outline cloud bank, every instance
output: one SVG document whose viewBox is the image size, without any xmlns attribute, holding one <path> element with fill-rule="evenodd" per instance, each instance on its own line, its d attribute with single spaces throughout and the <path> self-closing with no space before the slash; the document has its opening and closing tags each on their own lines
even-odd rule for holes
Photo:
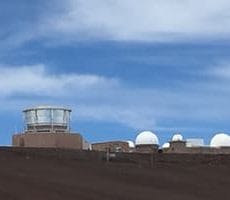
<svg viewBox="0 0 230 200">
<path fill-rule="evenodd" d="M 10 67 L 9 66 L 0 68 L 0 88 L 1 92 L 0 97 L 7 97 L 16 93 L 25 94 L 51 97 L 55 97 L 63 95 L 68 96 L 74 93 L 71 92 L 80 92 L 84 93 L 84 90 L 89 89 L 100 88 L 104 88 L 117 85 L 118 81 L 114 79 L 107 79 L 101 76 L 92 75 L 72 74 L 63 74 L 59 75 L 55 74 L 48 74 L 44 65 L 34 65 L 30 66 Z"/>
<path fill-rule="evenodd" d="M 228 97 L 230 97 L 230 90 L 220 90 L 219 87 L 226 88 L 226 82 L 212 74 L 205 73 L 212 81 L 202 81 L 194 83 L 190 82 L 184 84 L 183 88 L 177 89 L 169 89 L 159 86 L 146 89 L 147 88 L 130 87 L 122 80 L 100 76 L 93 74 L 80 74 L 76 73 L 68 74 L 58 74 L 47 71 L 47 66 L 43 65 L 31 65 L 33 66 L 3 67 L 0 68 L 0 91 L 1 89 L 0 99 L 1 105 L 5 105 L 0 110 L 19 110 L 29 106 L 43 104 L 58 104 L 70 106 L 74 110 L 73 115 L 73 120 L 88 121 L 96 121 L 118 123 L 131 128 L 140 130 L 147 129 L 166 129 L 186 121 L 200 121 L 207 122 L 225 121 L 230 117 L 230 113 Z M 215 67 L 210 71 L 214 71 L 218 69 L 223 70 L 219 67 Z M 230 78 L 227 82 L 230 83 Z"/>
<path fill-rule="evenodd" d="M 65 10 L 59 15 L 53 17 L 46 21 L 48 27 L 52 27 L 53 31 L 63 36 L 70 36 L 73 40 L 94 38 L 98 39 L 107 40 L 158 41 L 171 41 L 199 39 L 199 38 L 206 39 L 208 38 L 217 39 L 229 38 L 230 26 L 230 17 L 229 13 L 230 5 L 229 1 L 225 0 L 205 0 L 201 2 L 197 0 L 187 0 L 183 1 L 175 0 L 167 0 L 163 1 L 157 0 L 146 0 L 142 1 L 136 0 L 96 0 L 92 1 L 82 0 L 70 0 L 65 3 Z M 43 25 L 43 30 L 47 29 Z"/>
<path fill-rule="evenodd" d="M 228 40 L 230 31 L 230 17 L 229 12 L 230 6 L 230 2 L 226 0 L 204 0 L 201 2 L 197 0 L 186 0 L 182 1 L 176 0 L 146 0 L 142 1 L 136 0 L 68 0 L 64 1 L 52 0 L 52 6 L 44 5 L 43 10 L 34 14 L 33 20 L 27 18 L 26 23 L 18 22 L 19 26 L 10 25 L 12 31 L 6 30 L 7 26 L 1 31 L 1 35 L 5 36 L 1 43 L 6 49 L 16 45 L 21 45 L 27 42 L 39 40 L 44 42 L 45 45 L 54 44 L 63 44 L 88 40 L 134 41 L 149 42 L 200 42 L 210 40 Z M 28 11 L 31 5 L 27 3 Z"/>
</svg>

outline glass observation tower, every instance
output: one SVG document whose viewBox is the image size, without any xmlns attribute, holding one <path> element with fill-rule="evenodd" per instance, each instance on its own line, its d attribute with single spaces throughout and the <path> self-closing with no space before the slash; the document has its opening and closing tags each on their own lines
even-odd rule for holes
<svg viewBox="0 0 230 200">
<path fill-rule="evenodd" d="M 40 132 L 47 133 L 69 133 L 70 131 L 70 116 L 71 110 L 63 107 L 47 106 L 37 106 L 39 107 L 30 108 L 23 111 L 24 115 L 24 125 L 25 133 L 42 133 Z"/>
</svg>

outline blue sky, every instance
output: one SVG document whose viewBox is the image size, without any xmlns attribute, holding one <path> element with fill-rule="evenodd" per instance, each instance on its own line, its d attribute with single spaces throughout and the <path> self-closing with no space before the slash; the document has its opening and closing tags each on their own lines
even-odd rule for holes
<svg viewBox="0 0 230 200">
<path fill-rule="evenodd" d="M 215 132 L 230 132 L 229 120 L 230 116 L 229 102 L 230 98 L 230 17 L 229 13 L 230 3 L 226 0 L 205 0 L 201 3 L 197 0 L 186 0 L 182 2 L 177 0 L 147 0 L 143 1 L 135 0 L 61 0 L 16 1 L 0 1 L 0 116 L 1 120 L 0 133 L 0 144 L 5 145 L 11 144 L 11 134 L 23 130 L 22 110 L 27 107 L 39 105 L 63 105 L 72 108 L 72 130 L 79 132 L 88 140 L 92 142 L 98 141 L 135 139 L 136 135 L 143 130 L 151 130 L 157 134 L 161 144 L 170 139 L 175 132 L 181 132 L 185 138 L 196 137 L 203 137 L 207 145 Z"/>
</svg>

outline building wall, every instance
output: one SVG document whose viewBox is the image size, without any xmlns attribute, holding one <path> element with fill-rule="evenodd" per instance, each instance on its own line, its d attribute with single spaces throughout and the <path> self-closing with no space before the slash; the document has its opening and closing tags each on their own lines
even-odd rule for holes
<svg viewBox="0 0 230 200">
<path fill-rule="evenodd" d="M 82 149 L 82 143 L 83 139 L 81 135 L 80 134 L 60 133 L 26 133 L 24 134 L 19 134 L 13 135 L 13 146 L 20 147 L 35 147 L 54 148 L 61 148 L 78 149 Z"/>
<path fill-rule="evenodd" d="M 108 149 L 112 152 L 128 152 L 130 151 L 129 147 L 128 142 L 118 141 L 114 141 L 110 142 L 96 143 L 92 144 L 92 150 L 99 151 L 107 151 Z"/>
<path fill-rule="evenodd" d="M 164 150 L 167 151 L 169 153 L 187 153 L 187 151 L 186 142 L 184 141 L 170 141 L 172 142 L 168 142 L 170 143 L 170 147 Z"/>
<path fill-rule="evenodd" d="M 143 153 L 148 153 L 153 152 L 154 153 L 158 152 L 158 150 L 159 146 L 157 145 L 136 145 L 136 152 Z"/>
<path fill-rule="evenodd" d="M 230 147 L 222 147 L 218 148 L 208 147 L 189 147 L 191 148 L 187 148 L 187 152 L 189 153 L 202 154 L 230 154 Z"/>
<path fill-rule="evenodd" d="M 173 141 L 171 142 L 170 143 L 170 147 L 166 149 L 163 149 L 163 152 L 168 153 L 173 153 L 190 154 L 230 154 L 230 147 L 224 147 L 216 148 L 204 146 L 202 147 L 187 147 L 185 141 Z"/>
</svg>

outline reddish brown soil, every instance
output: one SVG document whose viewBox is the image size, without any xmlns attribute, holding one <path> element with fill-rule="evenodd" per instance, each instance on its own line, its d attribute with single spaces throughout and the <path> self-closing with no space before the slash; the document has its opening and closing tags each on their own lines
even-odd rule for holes
<svg viewBox="0 0 230 200">
<path fill-rule="evenodd" d="M 212 164 L 208 163 L 189 163 L 185 164 L 181 163 L 174 163 L 160 162 L 152 168 L 140 164 L 124 162 L 113 162 L 107 163 L 103 161 L 98 162 L 96 161 L 44 157 L 40 156 L 27 156 L 9 152 L 0 152 L 0 200 L 94 200 L 145 200 L 149 199 L 170 200 L 210 200 L 215 199 L 217 200 L 230 199 L 230 165 L 227 163 L 216 163 Z"/>
</svg>

